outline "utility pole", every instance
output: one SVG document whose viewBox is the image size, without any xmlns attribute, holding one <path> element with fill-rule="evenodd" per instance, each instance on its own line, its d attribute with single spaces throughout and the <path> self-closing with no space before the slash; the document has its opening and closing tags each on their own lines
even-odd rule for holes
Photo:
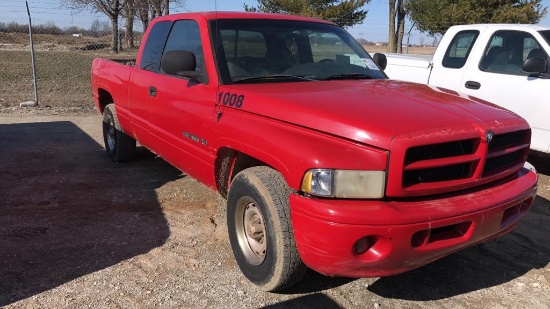
<svg viewBox="0 0 550 309">
<path fill-rule="evenodd" d="M 20 107 L 34 107 L 38 106 L 38 95 L 37 84 L 36 69 L 35 56 L 33 40 L 33 36 L 32 25 L 31 16 L 28 4 L 26 0 L 26 5 L 29 21 L 30 46 L 31 50 L 31 57 L 33 73 L 34 96 L 34 101 L 30 101 L 26 102 L 20 104 Z"/>
</svg>

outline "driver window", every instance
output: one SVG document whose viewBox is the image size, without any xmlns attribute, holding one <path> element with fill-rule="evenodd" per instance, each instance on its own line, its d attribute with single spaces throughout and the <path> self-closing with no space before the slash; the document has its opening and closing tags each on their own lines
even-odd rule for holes
<svg viewBox="0 0 550 309">
<path fill-rule="evenodd" d="M 523 62 L 529 58 L 536 57 L 540 57 L 548 60 L 548 56 L 544 49 L 538 43 L 535 38 L 531 37 L 527 37 L 524 39 L 523 50 Z"/>
</svg>

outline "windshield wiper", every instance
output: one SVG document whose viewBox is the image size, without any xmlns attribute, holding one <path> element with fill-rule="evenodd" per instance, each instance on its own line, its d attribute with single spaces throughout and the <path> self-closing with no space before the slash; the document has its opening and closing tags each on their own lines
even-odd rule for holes
<svg viewBox="0 0 550 309">
<path fill-rule="evenodd" d="M 376 79 L 373 76 L 361 73 L 350 73 L 346 74 L 341 74 L 331 75 L 323 79 L 324 80 L 338 80 L 357 79 Z"/>
<path fill-rule="evenodd" d="M 234 81 L 233 83 L 259 82 L 268 81 L 314 81 L 314 79 L 307 78 L 307 77 L 292 75 L 269 75 L 265 76 L 259 76 L 242 78 Z"/>
</svg>

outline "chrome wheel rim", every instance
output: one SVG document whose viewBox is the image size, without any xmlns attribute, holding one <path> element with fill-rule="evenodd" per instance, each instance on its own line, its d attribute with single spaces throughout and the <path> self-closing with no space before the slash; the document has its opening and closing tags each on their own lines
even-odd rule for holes
<svg viewBox="0 0 550 309">
<path fill-rule="evenodd" d="M 265 259 L 267 247 L 267 235 L 263 216 L 260 210 L 255 203 L 248 198 L 243 198 L 239 201 L 235 218 L 237 237 L 241 250 L 246 260 L 253 265 L 261 265 Z"/>
</svg>

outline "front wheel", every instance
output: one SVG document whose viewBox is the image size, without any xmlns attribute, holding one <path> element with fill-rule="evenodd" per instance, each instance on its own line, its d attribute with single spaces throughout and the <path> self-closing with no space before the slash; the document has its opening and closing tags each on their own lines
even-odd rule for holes
<svg viewBox="0 0 550 309">
<path fill-rule="evenodd" d="M 136 149 L 136 142 L 134 139 L 123 132 L 118 120 L 114 104 L 109 104 L 104 108 L 103 121 L 103 133 L 106 151 L 108 155 L 113 161 L 118 162 L 131 160 L 134 157 Z"/>
<path fill-rule="evenodd" d="M 289 199 L 290 189 L 280 173 L 268 167 L 253 167 L 240 172 L 233 180 L 230 187 L 227 203 L 227 219 L 230 241 L 234 255 L 243 274 L 252 282 L 267 291 L 274 291 L 283 289 L 291 286 L 300 280 L 304 275 L 306 268 L 301 260 L 297 251 L 293 233 L 290 215 Z"/>
</svg>

